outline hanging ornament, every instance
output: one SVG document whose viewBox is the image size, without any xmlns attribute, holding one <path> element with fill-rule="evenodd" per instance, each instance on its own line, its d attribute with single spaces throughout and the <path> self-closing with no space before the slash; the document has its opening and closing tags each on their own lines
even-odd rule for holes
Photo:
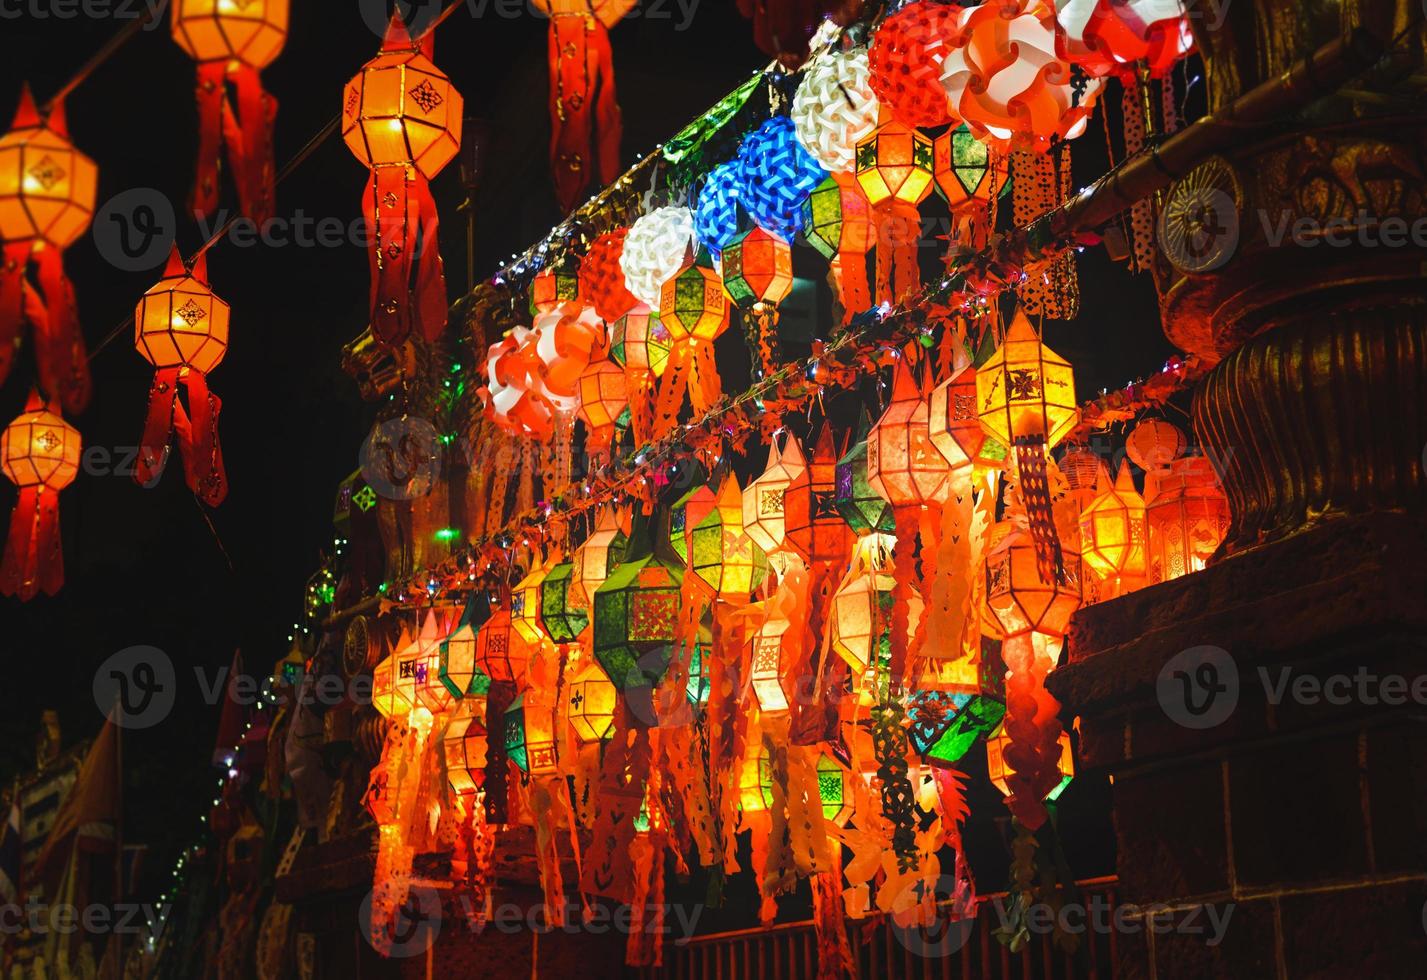
<svg viewBox="0 0 1427 980">
<path fill-rule="evenodd" d="M 928 431 L 932 443 L 944 457 L 951 468 L 954 480 L 959 473 L 969 476 L 969 470 L 979 458 L 987 438 L 985 430 L 980 423 L 977 408 L 976 369 L 971 364 L 965 364 L 934 389 L 929 398 L 929 412 Z"/>
<path fill-rule="evenodd" d="M 950 469 L 948 461 L 933 443 L 929 430 L 929 402 L 921 393 L 904 360 L 900 359 L 895 370 L 891 398 L 885 411 L 867 434 L 867 483 L 896 509 L 922 507 L 945 497 Z"/>
<path fill-rule="evenodd" d="M 540 648 L 551 641 L 545 631 L 541 614 L 541 598 L 545 579 L 554 563 L 533 562 L 528 574 L 513 587 L 510 600 L 511 622 L 515 637 L 525 647 L 527 658 L 534 657 Z"/>
<path fill-rule="evenodd" d="M 590 363 L 580 377 L 578 383 L 579 407 L 577 413 L 588 429 L 586 448 L 592 454 L 603 458 L 609 449 L 618 420 L 629 404 L 628 390 L 625 369 L 611 359 L 603 358 Z"/>
<path fill-rule="evenodd" d="M 189 204 L 196 217 L 206 217 L 218 208 L 220 193 L 220 144 L 225 145 L 242 213 L 259 225 L 271 217 L 274 204 L 274 169 L 271 134 L 278 101 L 263 89 L 259 74 L 281 52 L 287 35 L 289 0 L 248 0 L 244 4 L 226 0 L 181 0 L 172 5 L 172 32 L 175 42 L 198 63 L 196 88 L 200 137 L 195 182 Z M 226 95 L 228 82 L 232 82 L 237 97 L 236 109 Z"/>
<path fill-rule="evenodd" d="M 580 293 L 589 304 L 593 305 L 598 315 L 607 322 L 611 322 L 633 309 L 639 301 L 626 289 L 621 260 L 628 229 L 620 228 L 598 236 L 591 244 L 580 264 Z"/>
<path fill-rule="evenodd" d="M 591 661 L 586 663 L 573 673 L 566 687 L 567 717 L 578 743 L 597 743 L 609 737 L 613 731 L 618 691 L 598 663 Z"/>
<path fill-rule="evenodd" d="M 1014 773 L 1004 757 L 1011 745 L 1011 740 L 1002 725 L 986 742 L 988 776 L 993 785 L 1004 795 L 1012 794 L 1008 779 Z M 1074 778 L 1074 764 L 1069 734 L 1062 731 L 1057 743 L 1059 753 L 1057 767 L 1058 780 L 1043 798 L 1048 801 L 1056 801 Z"/>
<path fill-rule="evenodd" d="M 491 678 L 476 665 L 476 625 L 479 593 L 472 590 L 455 629 L 438 645 L 437 676 L 455 699 L 481 699 L 482 706 L 490 688 Z M 482 710 L 478 717 L 485 717 Z"/>
<path fill-rule="evenodd" d="M 227 485 L 217 428 L 222 401 L 207 388 L 207 374 L 222 361 L 228 346 L 230 307 L 213 293 L 207 282 L 206 255 L 200 255 L 188 271 L 175 247 L 170 256 L 163 278 L 142 296 L 135 313 L 135 344 L 140 354 L 155 368 L 143 438 L 134 477 L 141 486 L 152 487 L 163 473 L 168 460 L 171 436 L 176 432 L 189 488 L 211 506 L 217 506 L 226 497 Z M 178 399 L 180 384 L 186 391 L 187 407 Z"/>
<path fill-rule="evenodd" d="M 1229 505 L 1211 461 L 1206 456 L 1187 456 L 1172 460 L 1167 469 L 1147 471 L 1145 486 L 1149 540 L 1148 576 L 1151 583 L 1162 582 L 1204 569 L 1216 553 L 1228 530 L 1231 518 Z"/>
<path fill-rule="evenodd" d="M 477 666 L 494 682 L 515 684 L 519 686 L 524 683 L 529 662 L 527 646 L 520 642 L 514 630 L 511 609 L 507 606 L 493 610 L 490 616 L 476 631 L 475 661 Z"/>
<path fill-rule="evenodd" d="M 1085 565 L 1110 586 L 1108 594 L 1101 593 L 1104 599 L 1143 586 L 1146 574 L 1146 508 L 1144 499 L 1136 490 L 1127 463 L 1123 462 L 1112 485 L 1107 472 L 1100 472 L 1096 497 L 1082 510 L 1080 520 L 1082 551 Z"/>
<path fill-rule="evenodd" d="M 581 297 L 580 283 L 581 279 L 577 263 L 568 259 L 543 268 L 533 278 L 529 289 L 531 317 L 553 312 L 568 303 L 577 303 Z"/>
<path fill-rule="evenodd" d="M 697 343 L 709 344 L 724 332 L 728 326 L 729 298 L 725 293 L 719 276 L 706 252 L 701 252 L 693 262 L 665 281 L 662 287 L 659 306 L 659 320 L 677 341 L 687 336 Z"/>
<path fill-rule="evenodd" d="M 844 314 L 844 323 L 872 306 L 867 277 L 867 256 L 876 242 L 876 229 L 870 206 L 851 173 L 832 173 L 804 202 L 803 231 L 805 240 L 830 262 Z"/>
<path fill-rule="evenodd" d="M 57 399 L 66 411 L 77 413 L 86 407 L 90 394 L 88 358 L 78 320 L 73 289 L 63 269 L 63 251 L 88 229 L 95 206 L 97 171 L 93 161 L 75 149 L 68 137 L 62 102 L 56 101 L 46 118 L 41 118 L 26 84 L 10 131 L 0 138 L 0 280 L 0 385 L 9 374 L 22 324 L 30 323 L 40 385 L 49 398 Z M 38 290 L 26 279 L 32 261 L 36 267 Z"/>
<path fill-rule="evenodd" d="M 556 773 L 557 757 L 551 706 L 539 699 L 539 692 L 532 689 L 524 692 L 514 700 L 504 713 L 506 755 L 522 771 L 532 776 L 549 775 Z"/>
<path fill-rule="evenodd" d="M 674 550 L 685 563 L 689 563 L 689 555 L 692 544 L 692 531 L 716 508 L 717 494 L 708 484 L 699 484 L 686 492 L 670 507 L 670 542 Z"/>
<path fill-rule="evenodd" d="M 754 542 L 766 552 L 776 567 L 784 568 L 789 557 L 805 560 L 808 556 L 810 542 L 805 535 L 810 523 L 811 494 L 806 460 L 798 438 L 789 431 L 781 447 L 776 437 L 770 442 L 768 459 L 764 471 L 749 484 L 742 496 L 742 520 L 744 530 Z M 789 528 L 804 528 L 804 534 L 794 537 L 789 536 Z"/>
<path fill-rule="evenodd" d="M 658 515 L 656 527 L 649 518 L 640 517 L 631 536 L 628 557 L 613 569 L 593 596 L 593 654 L 612 682 L 622 691 L 657 686 L 665 673 L 675 641 L 684 568 L 669 543 L 668 510 Z"/>
<path fill-rule="evenodd" d="M 752 328 L 749 332 L 748 342 L 764 377 L 772 373 L 782 360 L 776 330 L 778 305 L 791 293 L 793 281 L 791 247 L 787 242 L 756 226 L 730 243 L 723 257 L 723 284 L 728 296 L 746 313 L 745 320 Z"/>
<path fill-rule="evenodd" d="M 1041 573 L 1036 545 L 1025 532 L 1007 528 L 1002 541 L 988 550 L 986 562 L 986 602 L 998 629 L 1006 636 L 1034 633 L 1037 653 L 1044 653 L 1053 665 L 1059 652 L 1059 640 L 1068 632 L 1070 617 L 1081 604 L 1080 556 L 1067 548 L 1063 556 L 1064 575 L 1048 578 Z"/>
<path fill-rule="evenodd" d="M 626 288 L 636 299 L 653 309 L 660 308 L 663 286 L 689 263 L 693 236 L 693 217 L 688 207 L 671 205 L 652 210 L 635 221 L 625 238 L 619 260 Z"/>
<path fill-rule="evenodd" d="M 393 16 L 380 52 L 346 85 L 342 115 L 342 134 L 350 150 L 373 172 L 364 196 L 363 212 L 370 240 L 372 331 L 383 344 L 400 344 L 414 331 L 428 341 L 434 341 L 446 326 L 447 297 L 439 249 L 438 216 L 428 181 L 456 156 L 461 142 L 463 100 L 444 74 L 432 63 L 433 37 L 430 32 L 414 43 L 398 13 Z"/>
<path fill-rule="evenodd" d="M 1143 470 L 1159 472 L 1168 470 L 1173 461 L 1181 457 L 1187 448 L 1187 441 L 1183 432 L 1174 424 L 1158 419 L 1148 418 L 1137 423 L 1127 436 L 1125 445 L 1127 457 Z"/>
<path fill-rule="evenodd" d="M 595 529 L 575 552 L 572 559 L 573 569 L 568 602 L 571 609 L 588 610 L 592 608 L 593 596 L 616 566 L 623 561 L 628 547 L 628 539 L 624 531 L 620 529 L 617 516 L 612 509 L 606 509 L 598 518 Z"/>
<path fill-rule="evenodd" d="M 574 394 L 565 395 L 549 390 L 544 383 L 543 364 L 538 347 L 540 336 L 537 331 L 518 327 L 488 348 L 486 362 L 487 384 L 479 390 L 488 417 L 506 432 L 543 441 L 549 440 L 554 431 L 557 411 L 574 411 L 577 402 Z M 555 358 L 559 352 L 546 352 Z"/>
<path fill-rule="evenodd" d="M 884 20 L 875 33 L 869 50 L 870 84 L 878 99 L 900 122 L 911 127 L 936 127 L 951 121 L 955 107 L 948 108 L 946 92 L 940 87 L 939 78 L 950 41 L 956 30 L 956 19 L 961 9 L 955 5 L 923 0 L 905 6 Z"/>
<path fill-rule="evenodd" d="M 1152 77 L 1163 77 L 1172 65 L 1190 53 L 1195 46 L 1186 5 L 1180 0 L 1058 0 L 1056 14 L 1058 26 L 1057 49 L 1060 57 L 1083 68 L 1093 76 L 1116 75 L 1134 77 L 1136 63 L 1144 62 Z"/>
<path fill-rule="evenodd" d="M 768 560 L 763 550 L 742 527 L 742 495 L 735 477 L 727 475 L 719 489 L 714 506 L 689 533 L 688 541 L 689 565 L 697 578 L 713 595 L 728 602 L 743 603 L 764 578 L 768 568 Z"/>
<path fill-rule="evenodd" d="M 856 174 L 858 183 L 874 211 L 877 233 L 877 302 L 895 302 L 920 288 L 918 257 L 921 228 L 917 206 L 930 192 L 932 186 L 933 156 L 931 141 L 920 133 L 883 114 L 884 124 L 857 145 Z"/>
<path fill-rule="evenodd" d="M 739 201 L 758 226 L 789 241 L 802 229 L 803 203 L 828 174 L 798 141 L 792 120 L 786 116 L 773 116 L 745 138 L 740 146 L 738 158 L 742 185 Z"/>
<path fill-rule="evenodd" d="M 452 705 L 456 697 L 440 674 L 442 645 L 451 632 L 452 618 L 449 609 L 430 609 L 423 616 L 415 640 L 419 652 L 416 663 L 417 677 L 415 688 L 416 704 L 435 715 L 444 714 Z"/>
<path fill-rule="evenodd" d="M 443 750 L 447 765 L 447 777 L 453 792 L 459 796 L 474 794 L 483 786 L 488 759 L 489 743 L 483 714 L 477 715 L 473 709 L 465 709 L 448 723 L 443 740 Z"/>
<path fill-rule="evenodd" d="M 855 677 L 860 678 L 870 670 L 885 669 L 890 664 L 891 650 L 890 626 L 893 614 L 895 579 L 884 570 L 886 550 L 891 543 L 888 535 L 869 535 L 859 540 L 850 569 L 833 596 L 830 618 L 830 638 L 832 647 L 851 668 Z"/>
<path fill-rule="evenodd" d="M 555 643 L 574 643 L 588 626 L 589 619 L 586 607 L 577 606 L 571 601 L 575 566 L 573 560 L 554 565 L 544 579 L 541 588 L 540 611 L 541 625 Z"/>
<path fill-rule="evenodd" d="M 0 470 L 18 487 L 19 495 L 13 510 L 0 575 L 0 594 L 16 596 L 26 602 L 41 591 L 52 596 L 63 586 L 63 557 L 59 523 L 59 493 L 76 477 L 82 444 L 78 431 L 61 417 L 56 400 L 47 405 L 33 389 L 27 400 L 25 410 L 0 433 Z"/>
<path fill-rule="evenodd" d="M 695 237 L 698 244 L 704 247 L 716 261 L 720 258 L 723 248 L 737 235 L 739 227 L 739 202 L 742 186 L 741 170 L 738 161 L 734 160 L 718 165 L 709 172 L 699 193 L 693 215 Z"/>
<path fill-rule="evenodd" d="M 404 627 L 389 654 L 373 667 L 372 705 L 385 719 L 404 718 L 417 706 L 416 690 L 424 669 L 422 651 L 408 627 Z"/>
<path fill-rule="evenodd" d="M 557 201 L 565 214 L 573 210 L 587 190 L 593 175 L 601 187 L 611 184 L 619 175 L 619 146 L 623 129 L 616 99 L 613 62 L 608 32 L 634 5 L 635 0 L 602 0 L 596 3 L 573 3 L 568 0 L 534 0 L 538 10 L 549 18 L 548 51 L 551 140 L 550 155 Z"/>
<path fill-rule="evenodd" d="M 941 80 L 953 113 L 962 118 L 976 137 L 1002 153 L 1013 149 L 1045 154 L 1054 140 L 1074 139 L 1084 132 L 1103 84 L 1099 79 L 1075 75 L 1069 64 L 1056 56 L 1055 7 L 1044 0 L 1006 0 L 961 9 L 942 67 Z"/>
<path fill-rule="evenodd" d="M 610 358 L 624 362 L 631 427 L 636 445 L 644 445 L 653 439 L 655 400 L 654 390 L 656 380 L 665 374 L 673 351 L 675 339 L 656 314 L 643 304 L 639 304 L 614 322 L 610 328 Z"/>
<path fill-rule="evenodd" d="M 578 392 L 579 378 L 605 343 L 605 328 L 593 309 L 576 303 L 567 303 L 536 318 L 534 323 L 535 351 L 539 362 L 538 369 L 544 394 L 563 400 L 560 407 L 572 409 Z"/>
<path fill-rule="evenodd" d="M 1007 158 L 994 153 L 963 124 L 945 131 L 933 140 L 933 175 L 937 191 L 946 200 L 956 224 L 956 241 L 978 248 L 984 247 L 991 228 L 991 200 L 1005 193 L 1010 188 Z"/>
<path fill-rule="evenodd" d="M 1070 363 L 1043 344 L 1022 310 L 1018 310 L 999 348 L 976 372 L 978 415 L 987 435 L 1014 449 L 1019 483 L 1044 576 L 1053 582 L 1061 575 L 1060 544 L 1052 515 L 1047 470 L 1047 453 L 1072 430 L 1078 418 L 1073 371 Z"/>
<path fill-rule="evenodd" d="M 868 55 L 865 47 L 846 51 L 834 51 L 815 61 L 805 72 L 792 103 L 791 114 L 798 140 L 818 165 L 833 174 L 852 170 L 856 145 L 876 127 L 879 105 L 870 85 Z M 938 91 L 938 95 L 944 103 L 944 95 Z"/>
<path fill-rule="evenodd" d="M 750 640 L 750 680 L 760 711 L 766 713 L 781 712 L 789 710 L 789 699 L 784 687 L 784 667 L 783 640 L 792 625 L 779 609 L 773 608 L 771 602 L 762 604 L 768 614 Z"/>
<path fill-rule="evenodd" d="M 871 423 L 864 416 L 857 439 L 837 464 L 835 506 L 840 515 L 859 536 L 871 533 L 891 534 L 895 529 L 895 518 L 890 503 L 870 486 L 867 476 L 867 433 Z"/>
</svg>

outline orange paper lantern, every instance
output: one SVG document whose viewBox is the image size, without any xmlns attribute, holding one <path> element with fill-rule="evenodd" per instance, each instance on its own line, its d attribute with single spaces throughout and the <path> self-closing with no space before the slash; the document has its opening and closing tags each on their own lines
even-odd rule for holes
<svg viewBox="0 0 1427 980">
<path fill-rule="evenodd" d="M 12 513 L 4 556 L 0 568 L 0 594 L 14 595 L 26 601 L 41 591 L 53 596 L 63 585 L 63 562 L 58 500 L 59 492 L 72 482 L 77 472 L 81 449 L 80 433 L 60 416 L 57 403 L 46 404 L 35 391 L 31 391 L 24 411 L 0 433 L 0 471 L 18 487 L 19 495 Z"/>
<path fill-rule="evenodd" d="M 1148 578 L 1155 583 L 1170 580 L 1205 568 L 1227 533 L 1231 517 L 1228 501 L 1219 485 L 1218 477 L 1209 459 L 1203 456 L 1191 456 L 1173 460 L 1166 473 L 1151 471 L 1146 476 L 1147 521 L 1149 534 Z"/>
<path fill-rule="evenodd" d="M 872 426 L 867 439 L 867 477 L 869 485 L 895 508 L 924 506 L 945 497 L 950 469 L 948 461 L 933 443 L 929 430 L 930 410 L 928 399 L 923 397 L 905 364 L 900 362 L 895 372 L 891 399 L 882 417 Z"/>
</svg>

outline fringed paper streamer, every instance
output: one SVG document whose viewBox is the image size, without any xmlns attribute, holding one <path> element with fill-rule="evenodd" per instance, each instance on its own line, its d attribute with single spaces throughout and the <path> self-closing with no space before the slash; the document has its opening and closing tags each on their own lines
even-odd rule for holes
<svg viewBox="0 0 1427 980">
<path fill-rule="evenodd" d="M 412 841 L 425 815 L 418 806 L 421 786 L 421 763 L 431 726 L 394 720 L 390 726 L 379 763 L 372 771 L 363 804 L 378 822 L 379 830 L 367 937 L 373 948 L 384 955 L 389 954 L 398 909 L 407 901 L 411 880 L 411 870 L 417 848 Z"/>
<path fill-rule="evenodd" d="M 21 487 L 11 516 L 8 538 L 0 571 L 0 594 L 16 596 L 26 602 L 40 592 L 54 596 L 63 585 L 63 558 L 59 525 L 58 493 L 42 485 Z"/>
<path fill-rule="evenodd" d="M 634 891 L 631 903 L 631 917 L 630 934 L 627 940 L 625 961 L 627 966 L 656 968 L 662 966 L 664 898 L 663 833 L 652 831 L 637 836 L 630 846 Z"/>
<path fill-rule="evenodd" d="M 841 892 L 843 876 L 840 845 L 830 849 L 830 865 L 828 870 L 814 875 L 811 879 L 814 930 L 817 941 L 818 980 L 840 980 L 858 975 L 848 935 Z"/>
<path fill-rule="evenodd" d="M 551 11 L 548 49 L 551 135 L 550 156 L 557 199 L 564 214 L 572 211 L 586 193 L 592 174 L 597 176 L 599 187 L 611 184 L 618 176 L 622 126 L 616 99 L 611 48 L 605 24 L 587 12 Z"/>
<path fill-rule="evenodd" d="M 1011 158 L 1014 219 L 1019 227 L 1030 223 L 1054 207 L 1060 198 L 1063 185 L 1068 187 L 1069 177 L 1068 143 L 1064 143 L 1059 157 L 1052 154 L 1013 153 Z M 1072 319 L 1078 311 L 1078 287 L 1075 282 L 1074 252 L 1069 252 L 1047 263 L 1027 269 L 1028 278 L 1018 288 L 1023 309 L 1027 314 L 1058 319 Z M 1057 158 L 1065 172 L 1057 172 Z"/>
<path fill-rule="evenodd" d="M 892 556 L 893 574 L 895 583 L 892 613 L 890 649 L 889 689 L 894 697 L 906 688 L 907 673 L 910 661 L 909 650 L 911 637 L 914 631 L 912 606 L 917 574 L 916 555 L 920 507 L 899 507 L 896 511 L 896 541 Z"/>
<path fill-rule="evenodd" d="M 79 323 L 73 287 L 64 270 L 62 250 L 46 244 L 34 253 L 39 294 L 30 291 L 29 296 L 37 302 L 27 305 L 26 318 L 30 321 L 35 340 L 37 366 L 42 386 L 50 397 L 57 398 L 65 410 L 72 413 L 82 411 L 87 405 L 92 390 L 86 348 Z M 42 294 L 43 306 L 37 303 Z"/>
<path fill-rule="evenodd" d="M 1132 157 L 1144 148 L 1146 139 L 1147 121 L 1144 114 L 1147 82 L 1125 79 L 1122 88 L 1122 101 L 1125 157 Z M 1152 267 L 1154 243 L 1154 213 L 1152 196 L 1136 201 L 1131 209 L 1131 226 L 1133 238 L 1133 251 L 1135 271 L 1144 272 Z"/>
<path fill-rule="evenodd" d="M 870 206 L 852 174 L 843 172 L 831 175 L 840 188 L 841 212 L 841 237 L 833 264 L 844 312 L 843 323 L 849 322 L 851 318 L 871 308 L 872 302 L 867 273 L 868 267 L 868 254 L 875 242 L 875 224 Z"/>
<path fill-rule="evenodd" d="M 1025 633 L 1005 638 L 1001 655 L 1007 668 L 1005 730 L 1010 740 L 1004 755 L 1009 770 L 1007 784 L 1011 791 L 1005 803 L 1017 819 L 1032 831 L 1039 828 L 1048 816 L 1042 798 L 1052 790 L 1060 777 L 1057 766 L 1061 748 L 1059 742 L 1062 729 L 1058 716 L 1060 705 L 1043 685 L 1051 665 L 1048 657 L 1038 655 L 1033 633 Z"/>
<path fill-rule="evenodd" d="M 387 165 L 374 167 L 363 202 L 363 214 L 372 244 L 368 253 L 371 276 L 372 331 L 379 340 L 390 345 L 400 345 L 414 332 L 430 343 L 436 341 L 446 325 L 447 307 L 446 289 L 439 248 L 438 213 L 426 178 L 415 166 Z"/>
<path fill-rule="evenodd" d="M 535 852 L 543 897 L 545 920 L 552 928 L 565 926 L 564 886 L 557 843 L 557 831 L 561 820 L 570 817 L 564 806 L 564 780 L 560 777 L 546 777 L 532 780 L 531 800 L 535 831 Z"/>
<path fill-rule="evenodd" d="M 785 743 L 786 775 L 786 789 L 785 793 L 790 847 L 799 877 L 806 877 L 823 873 L 831 867 L 827 820 L 823 812 L 817 765 L 822 750 L 817 746 L 802 746 Z"/>
<path fill-rule="evenodd" d="M 504 736 L 489 739 L 487 755 L 487 764 L 483 786 L 487 824 L 502 825 L 510 822 L 508 800 L 509 760 Z M 492 682 L 487 697 L 485 725 L 487 732 L 504 733 L 506 724 L 505 715 L 516 695 L 514 684 L 507 682 Z"/>
<path fill-rule="evenodd" d="M 955 660 L 964 657 L 965 645 L 963 639 L 969 620 L 973 620 L 971 601 L 972 584 L 980 567 L 970 560 L 974 501 L 970 485 L 954 478 L 947 500 L 941 505 L 939 546 L 935 549 L 935 569 L 930 578 L 930 591 L 926 618 L 932 642 L 924 653 L 930 659 Z"/>
<path fill-rule="evenodd" d="M 915 206 L 894 199 L 874 209 L 877 232 L 876 265 L 877 273 L 876 302 L 896 304 L 919 290 L 921 283 L 918 261 L 918 250 L 920 230 L 920 216 Z"/>
<path fill-rule="evenodd" d="M 790 893 L 796 888 L 797 878 L 794 853 L 789 833 L 788 798 L 787 717 L 781 714 L 762 715 L 762 752 L 767 760 L 770 772 L 772 801 L 768 808 L 767 853 L 763 870 L 759 877 L 759 888 L 765 910 L 776 907 L 776 896 Z"/>
<path fill-rule="evenodd" d="M 139 454 L 135 466 L 135 480 L 143 487 L 153 487 L 162 475 L 169 457 L 170 437 L 175 434 L 184 464 L 186 481 L 191 490 L 210 506 L 217 506 L 226 497 L 227 485 L 217 427 L 222 401 L 208 390 L 205 376 L 199 371 L 178 367 L 157 369 L 151 386 L 147 418 Z M 187 411 L 178 398 L 180 384 L 185 388 L 188 404 Z"/>
<path fill-rule="evenodd" d="M 600 777 L 600 805 L 591 846 L 585 857 L 581 887 L 586 893 L 603 896 L 628 904 L 632 903 L 635 877 L 630 846 L 636 836 L 635 822 L 644 799 L 652 761 L 649 730 L 638 725 L 628 708 L 621 699 L 616 709 L 613 734 L 606 746 Z"/>
<path fill-rule="evenodd" d="M 1017 436 L 1014 445 L 1019 493 L 1029 521 L 1029 527 L 1036 551 L 1038 571 L 1042 580 L 1048 584 L 1065 582 L 1065 572 L 1062 548 L 1055 522 L 1047 468 L 1047 449 L 1043 435 Z"/>
<path fill-rule="evenodd" d="M 934 780 L 936 811 L 940 819 L 945 845 L 951 847 L 956 853 L 953 877 L 955 883 L 947 913 L 953 921 L 974 918 L 976 914 L 976 890 L 962 837 L 962 829 L 970 812 L 965 796 L 966 775 L 951 767 L 932 767 L 930 771 Z"/>
<path fill-rule="evenodd" d="M 916 821 L 913 789 L 908 778 L 907 752 L 908 744 L 903 722 L 904 713 L 900 701 L 891 698 L 872 710 L 874 748 L 877 762 L 877 773 L 882 788 L 882 813 L 892 826 L 891 845 L 899 870 L 905 873 L 915 867 L 917 862 Z"/>
<path fill-rule="evenodd" d="M 714 603 L 711 646 L 704 666 L 709 673 L 710 691 L 705 717 L 708 734 L 708 771 L 711 775 L 711 805 L 718 815 L 722 841 L 724 870 L 729 874 L 737 873 L 736 840 L 740 816 L 739 791 L 740 765 L 747 748 L 749 716 L 746 706 L 750 697 L 749 639 L 756 625 L 748 609 L 740 609 L 725 603 Z"/>
</svg>

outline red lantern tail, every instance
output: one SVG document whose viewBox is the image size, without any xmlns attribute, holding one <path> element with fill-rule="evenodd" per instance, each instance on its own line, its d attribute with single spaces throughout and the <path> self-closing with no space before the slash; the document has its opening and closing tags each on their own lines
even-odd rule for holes
<svg viewBox="0 0 1427 980">
<path fill-rule="evenodd" d="M 28 286 L 25 277 L 31 244 L 28 240 L 5 243 L 0 258 L 0 385 L 6 380 L 14 359 L 15 341 L 25 317 L 26 293 Z"/>
<path fill-rule="evenodd" d="M 364 202 L 364 214 L 371 237 L 369 256 L 372 279 L 372 329 L 380 341 L 394 345 L 402 343 L 415 330 L 428 341 L 434 341 L 445 328 L 447 311 L 446 291 L 439 249 L 437 210 L 426 179 L 412 167 L 394 166 L 375 168 Z"/>
<path fill-rule="evenodd" d="M 72 414 L 80 412 L 87 406 L 92 391 L 87 353 L 77 316 L 73 288 L 64 271 L 62 252 L 47 245 L 37 253 L 38 279 L 44 298 L 46 315 L 32 317 L 34 322 L 36 354 L 40 377 L 48 395 L 59 400 L 65 411 Z"/>
<path fill-rule="evenodd" d="M 897 303 L 920 288 L 920 274 L 918 264 L 918 252 L 920 229 L 920 216 L 915 206 L 894 200 L 878 207 L 877 224 L 877 302 Z"/>
<path fill-rule="evenodd" d="M 225 146 L 242 212 L 259 225 L 271 217 L 274 199 L 274 167 L 272 155 L 272 127 L 277 101 L 263 89 L 257 69 L 242 65 L 230 71 L 227 61 L 209 61 L 198 64 L 196 95 L 199 120 L 199 144 L 194 185 L 190 197 L 190 208 L 197 217 L 205 218 L 218 208 L 220 197 L 220 156 Z M 237 93 L 236 114 L 227 96 L 227 83 L 230 73 Z"/>
<path fill-rule="evenodd" d="M 200 62 L 197 67 L 196 100 L 199 123 L 199 142 L 194 183 L 190 196 L 190 209 L 196 217 L 205 217 L 217 209 L 219 198 L 220 176 L 220 160 L 225 102 L 225 62 L 221 61 Z"/>
<path fill-rule="evenodd" d="M 200 372 L 178 368 L 166 368 L 156 371 L 151 388 L 147 419 L 135 473 L 136 482 L 147 488 L 153 487 L 161 477 L 168 461 L 170 435 L 176 431 L 180 451 L 183 456 L 186 481 L 192 491 L 211 506 L 217 506 L 227 495 L 226 475 L 216 428 L 222 402 L 208 390 L 205 378 Z M 189 408 L 185 409 L 178 399 L 178 387 L 181 382 L 187 388 Z"/>
<path fill-rule="evenodd" d="M 551 16 L 548 55 L 550 77 L 551 163 L 557 199 L 564 213 L 573 210 L 589 185 L 592 170 L 597 166 L 601 184 L 609 184 L 618 176 L 621 123 L 616 98 L 611 50 L 606 27 L 595 18 L 583 13 L 564 13 Z"/>
<path fill-rule="evenodd" d="M 41 591 L 49 595 L 57 593 L 63 584 L 63 559 L 60 534 L 58 493 L 39 485 L 20 487 L 18 500 L 12 513 L 8 539 L 3 559 L 0 563 L 0 594 L 17 596 L 26 602 Z"/>
</svg>

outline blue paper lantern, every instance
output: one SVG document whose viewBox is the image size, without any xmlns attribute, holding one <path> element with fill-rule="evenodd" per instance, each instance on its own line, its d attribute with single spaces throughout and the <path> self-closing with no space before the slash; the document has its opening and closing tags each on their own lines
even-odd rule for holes
<svg viewBox="0 0 1427 980">
<path fill-rule="evenodd" d="M 803 203 L 828 174 L 797 140 L 794 123 L 787 116 L 774 116 L 743 140 L 739 154 L 739 163 L 743 190 L 739 202 L 761 228 L 790 242 L 803 226 Z"/>
<path fill-rule="evenodd" d="M 713 168 L 709 173 L 697 199 L 694 211 L 695 238 L 716 260 L 724 247 L 739 231 L 739 205 L 742 189 L 741 171 L 738 161 L 731 161 Z"/>
</svg>

